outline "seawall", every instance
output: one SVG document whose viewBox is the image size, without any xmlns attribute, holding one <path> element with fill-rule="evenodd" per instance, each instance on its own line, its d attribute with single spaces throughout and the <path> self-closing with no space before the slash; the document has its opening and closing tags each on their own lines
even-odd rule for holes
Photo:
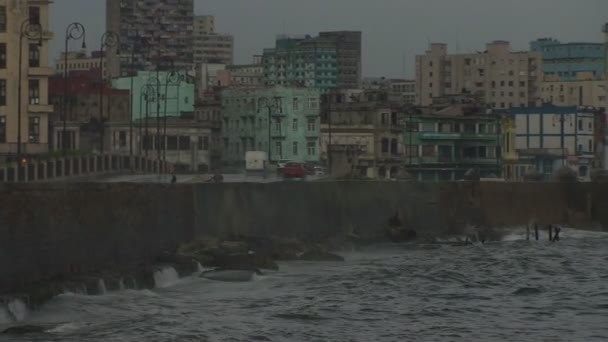
<svg viewBox="0 0 608 342">
<path fill-rule="evenodd" d="M 266 184 L 180 184 L 171 186 L 154 184 L 0 184 L 0 292 L 17 291 L 33 283 L 59 277 L 108 270 L 128 269 L 149 261 L 163 251 L 169 250 L 200 235 L 222 236 L 237 233 L 251 235 L 294 237 L 310 240 L 323 240 L 337 236 L 355 235 L 369 239 L 381 237 L 388 219 L 398 213 L 405 225 L 418 231 L 420 236 L 436 236 L 459 233 L 466 224 L 496 227 L 526 224 L 534 219 L 541 223 L 560 223 L 579 227 L 608 226 L 608 184 L 497 183 L 319 182 L 283 182 Z"/>
</svg>

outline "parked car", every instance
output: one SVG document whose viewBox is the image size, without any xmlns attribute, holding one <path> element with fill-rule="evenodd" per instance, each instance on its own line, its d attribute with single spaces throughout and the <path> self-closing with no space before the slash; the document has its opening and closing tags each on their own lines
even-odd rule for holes
<svg viewBox="0 0 608 342">
<path fill-rule="evenodd" d="M 282 170 L 282 175 L 284 179 L 296 178 L 305 179 L 307 175 L 307 171 L 303 164 L 294 162 L 290 162 L 286 164 Z"/>
<path fill-rule="evenodd" d="M 283 172 L 282 172 L 285 167 L 287 163 L 292 162 L 292 160 L 284 159 L 279 159 L 276 164 L 276 168 L 277 176 L 282 176 Z"/>
<path fill-rule="evenodd" d="M 323 167 L 319 166 L 315 166 L 314 169 L 314 175 L 319 176 L 325 176 L 325 169 Z"/>
<path fill-rule="evenodd" d="M 303 166 L 305 168 L 307 175 L 315 175 L 315 165 L 310 163 L 304 163 Z"/>
</svg>

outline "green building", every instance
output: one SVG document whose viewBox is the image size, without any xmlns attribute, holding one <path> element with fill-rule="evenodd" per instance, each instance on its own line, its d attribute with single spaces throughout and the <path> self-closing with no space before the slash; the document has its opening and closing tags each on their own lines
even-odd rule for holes
<svg viewBox="0 0 608 342">
<path fill-rule="evenodd" d="M 195 87 L 193 83 L 186 80 L 183 74 L 169 76 L 170 72 L 154 72 L 140 71 L 133 79 L 133 119 L 136 120 L 145 118 L 147 108 L 149 117 L 157 117 L 158 105 L 155 95 L 160 82 L 160 116 L 170 116 L 177 117 L 184 113 L 194 113 L 195 91 Z M 117 78 L 112 81 L 113 88 L 131 90 L 131 77 L 124 77 L 122 78 Z M 153 95 L 146 100 L 144 87 L 148 84 L 152 86 L 153 91 Z M 165 95 L 167 100 L 165 103 Z"/>
<path fill-rule="evenodd" d="M 274 86 L 266 88 L 238 88 L 226 89 L 222 92 L 223 110 L 223 160 L 225 164 L 237 165 L 244 162 L 246 151 L 263 151 L 267 152 L 271 161 L 275 162 L 282 159 L 304 162 L 318 162 L 320 154 L 319 142 L 320 130 L 320 90 L 315 88 L 291 87 Z"/>
<path fill-rule="evenodd" d="M 264 82 L 266 86 L 281 85 L 287 86 L 294 85 L 324 89 L 335 88 L 338 81 L 338 55 L 337 46 L 334 39 L 307 36 L 299 38 L 286 36 L 278 36 L 275 48 L 264 49 L 262 61 L 264 68 Z"/>
<path fill-rule="evenodd" d="M 404 144 L 406 152 L 404 162 L 407 170 L 414 179 L 421 181 L 447 181 L 462 180 L 468 170 L 474 169 L 479 172 L 480 177 L 498 177 L 501 173 L 501 159 L 499 147 L 500 137 L 500 119 L 497 115 L 487 114 L 473 106 L 460 104 L 439 108 L 435 107 L 423 109 L 406 115 L 406 132 L 404 136 Z"/>
</svg>

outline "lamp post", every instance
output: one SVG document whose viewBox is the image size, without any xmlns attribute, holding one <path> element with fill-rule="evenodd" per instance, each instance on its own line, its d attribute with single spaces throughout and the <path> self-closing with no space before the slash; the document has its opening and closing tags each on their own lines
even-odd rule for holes
<svg viewBox="0 0 608 342">
<path fill-rule="evenodd" d="M 133 152 L 134 120 L 133 116 L 134 92 L 134 79 L 137 75 L 135 64 L 135 56 L 138 51 L 141 53 L 142 45 L 148 47 L 147 41 L 143 40 L 138 34 L 135 38 L 131 51 L 130 70 L 131 70 L 130 81 L 130 110 L 129 114 L 130 118 L 129 123 L 130 141 L 129 145 L 130 145 L 129 153 L 130 151 L 130 160 L 133 160 Z M 142 96 L 140 93 L 140 121 L 141 119 Z M 139 135 L 141 140 L 141 123 L 139 126 Z M 141 147 L 138 153 L 141 154 Z M 139 43 L 139 46 L 135 45 Z"/>
<path fill-rule="evenodd" d="M 270 165 L 272 158 L 272 150 L 271 146 L 272 138 L 271 134 L 272 110 L 278 106 L 278 101 L 279 97 L 274 98 L 276 103 L 274 105 L 270 103 L 270 100 L 266 97 L 260 97 L 258 100 L 258 108 L 257 112 L 259 113 L 261 111 L 261 107 L 266 107 L 268 111 L 267 116 L 268 114 L 268 147 L 267 145 L 268 153 L 268 161 Z M 264 105 L 262 106 L 261 102 L 264 102 Z"/>
<path fill-rule="evenodd" d="M 167 113 L 168 91 L 168 86 L 175 86 L 179 87 L 181 83 L 181 76 L 178 72 L 172 71 L 166 75 L 165 82 L 164 108 L 163 127 L 163 155 L 162 159 L 166 164 L 167 137 Z M 179 96 L 177 96 L 177 102 L 179 102 Z"/>
<path fill-rule="evenodd" d="M 149 114 L 149 103 L 155 101 L 155 94 L 154 96 L 155 91 L 153 87 L 149 84 L 145 84 L 142 89 L 142 95 L 146 103 L 145 113 L 144 126 L 144 138 L 142 139 L 142 143 L 145 157 L 148 157 L 149 141 L 149 132 L 148 128 Z"/>
<path fill-rule="evenodd" d="M 84 26 L 81 23 L 75 22 L 68 25 L 66 29 L 65 38 L 64 63 L 64 95 L 63 102 L 64 106 L 63 111 L 63 128 L 61 136 L 61 144 L 64 156 L 66 155 L 67 151 L 66 147 L 67 115 L 68 97 L 69 93 L 68 78 L 69 77 L 68 72 L 69 72 L 68 65 L 68 58 L 69 40 L 78 40 L 82 39 L 82 49 L 86 49 L 86 31 Z"/>
<path fill-rule="evenodd" d="M 22 143 L 22 81 L 23 65 L 22 67 L 23 59 L 23 40 L 26 36 L 28 39 L 33 39 L 38 38 L 38 46 L 42 46 L 42 26 L 38 23 L 32 23 L 28 18 L 21 23 L 20 30 L 19 55 L 18 86 L 18 115 L 17 160 L 21 163 Z M 38 37 L 35 37 L 37 33 Z"/>
<path fill-rule="evenodd" d="M 103 155 L 104 147 L 104 138 L 105 130 L 103 97 L 104 93 L 104 84 L 105 86 L 104 77 L 104 49 L 109 48 L 117 47 L 120 43 L 120 39 L 119 35 L 115 32 L 111 31 L 106 31 L 102 36 L 100 42 L 100 57 L 99 80 L 99 105 L 100 137 L 100 151 Z M 117 55 L 121 54 L 117 50 Z"/>
<path fill-rule="evenodd" d="M 157 105 L 156 116 L 156 136 L 154 140 L 155 142 L 155 146 L 157 153 L 157 159 L 159 175 L 161 172 L 160 164 L 161 160 L 161 155 L 160 132 L 160 103 L 161 97 L 160 92 L 161 86 L 161 82 L 158 76 L 158 69 L 157 71 L 157 76 L 153 76 L 148 79 L 147 84 L 150 88 L 156 86 L 155 93 L 156 91 L 155 97 Z"/>
</svg>

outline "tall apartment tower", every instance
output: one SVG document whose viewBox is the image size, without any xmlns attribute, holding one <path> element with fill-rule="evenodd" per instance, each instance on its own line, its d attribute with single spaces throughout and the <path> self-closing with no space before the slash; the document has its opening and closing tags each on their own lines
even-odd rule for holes
<svg viewBox="0 0 608 342">
<path fill-rule="evenodd" d="M 108 49 L 108 66 L 111 71 L 111 76 L 124 76 L 132 74 L 138 70 L 143 71 L 151 71 L 156 70 L 158 65 L 164 63 L 169 60 L 173 61 L 173 66 L 181 69 L 193 67 L 193 27 L 194 9 L 193 0 L 148 0 L 144 1 L 124 0 L 106 0 L 106 29 L 118 33 L 120 37 L 120 56 L 116 55 L 117 49 Z M 133 55 L 135 60 L 130 61 Z"/>
<path fill-rule="evenodd" d="M 10 155 L 14 157 L 19 152 L 23 155 L 31 155 L 49 152 L 49 116 L 53 109 L 48 100 L 48 80 L 53 71 L 48 65 L 49 41 L 53 38 L 53 34 L 49 30 L 49 13 L 50 1 L 42 0 L 0 0 L 0 155 L 5 157 Z M 40 24 L 41 30 L 34 29 L 34 24 Z M 21 100 L 19 105 L 19 87 L 21 91 Z M 21 47 L 21 62 L 19 59 Z M 27 22 L 31 24 L 28 28 Z"/>
<path fill-rule="evenodd" d="M 362 33 L 359 31 L 336 31 L 332 32 L 321 32 L 319 35 L 320 38 L 327 38 L 335 41 L 337 52 L 337 65 L 338 69 L 337 88 L 350 89 L 355 89 L 360 87 L 362 78 Z"/>
<path fill-rule="evenodd" d="M 264 75 L 264 83 L 269 86 L 276 85 L 296 85 L 326 89 L 338 88 L 347 89 L 355 89 L 361 86 L 361 32 L 345 31 L 336 32 L 321 32 L 318 37 L 304 36 L 291 36 L 281 35 L 277 37 L 274 48 L 264 49 L 263 55 Z"/>
<path fill-rule="evenodd" d="M 538 52 L 515 52 L 511 50 L 510 42 L 505 41 L 495 41 L 486 45 L 486 50 L 481 52 L 464 54 L 448 54 L 446 44 L 433 43 L 425 54 L 416 56 L 416 76 L 417 92 L 416 105 L 427 106 L 431 104 L 434 97 L 469 93 L 477 96 L 490 107 L 500 109 L 519 107 L 535 106 L 540 100 L 540 83 L 542 79 L 542 55 Z"/>
<path fill-rule="evenodd" d="M 214 16 L 206 15 L 194 17 L 194 60 L 195 64 L 209 63 L 231 65 L 234 63 L 234 40 L 233 35 L 217 33 L 215 29 L 215 20 Z"/>
</svg>

